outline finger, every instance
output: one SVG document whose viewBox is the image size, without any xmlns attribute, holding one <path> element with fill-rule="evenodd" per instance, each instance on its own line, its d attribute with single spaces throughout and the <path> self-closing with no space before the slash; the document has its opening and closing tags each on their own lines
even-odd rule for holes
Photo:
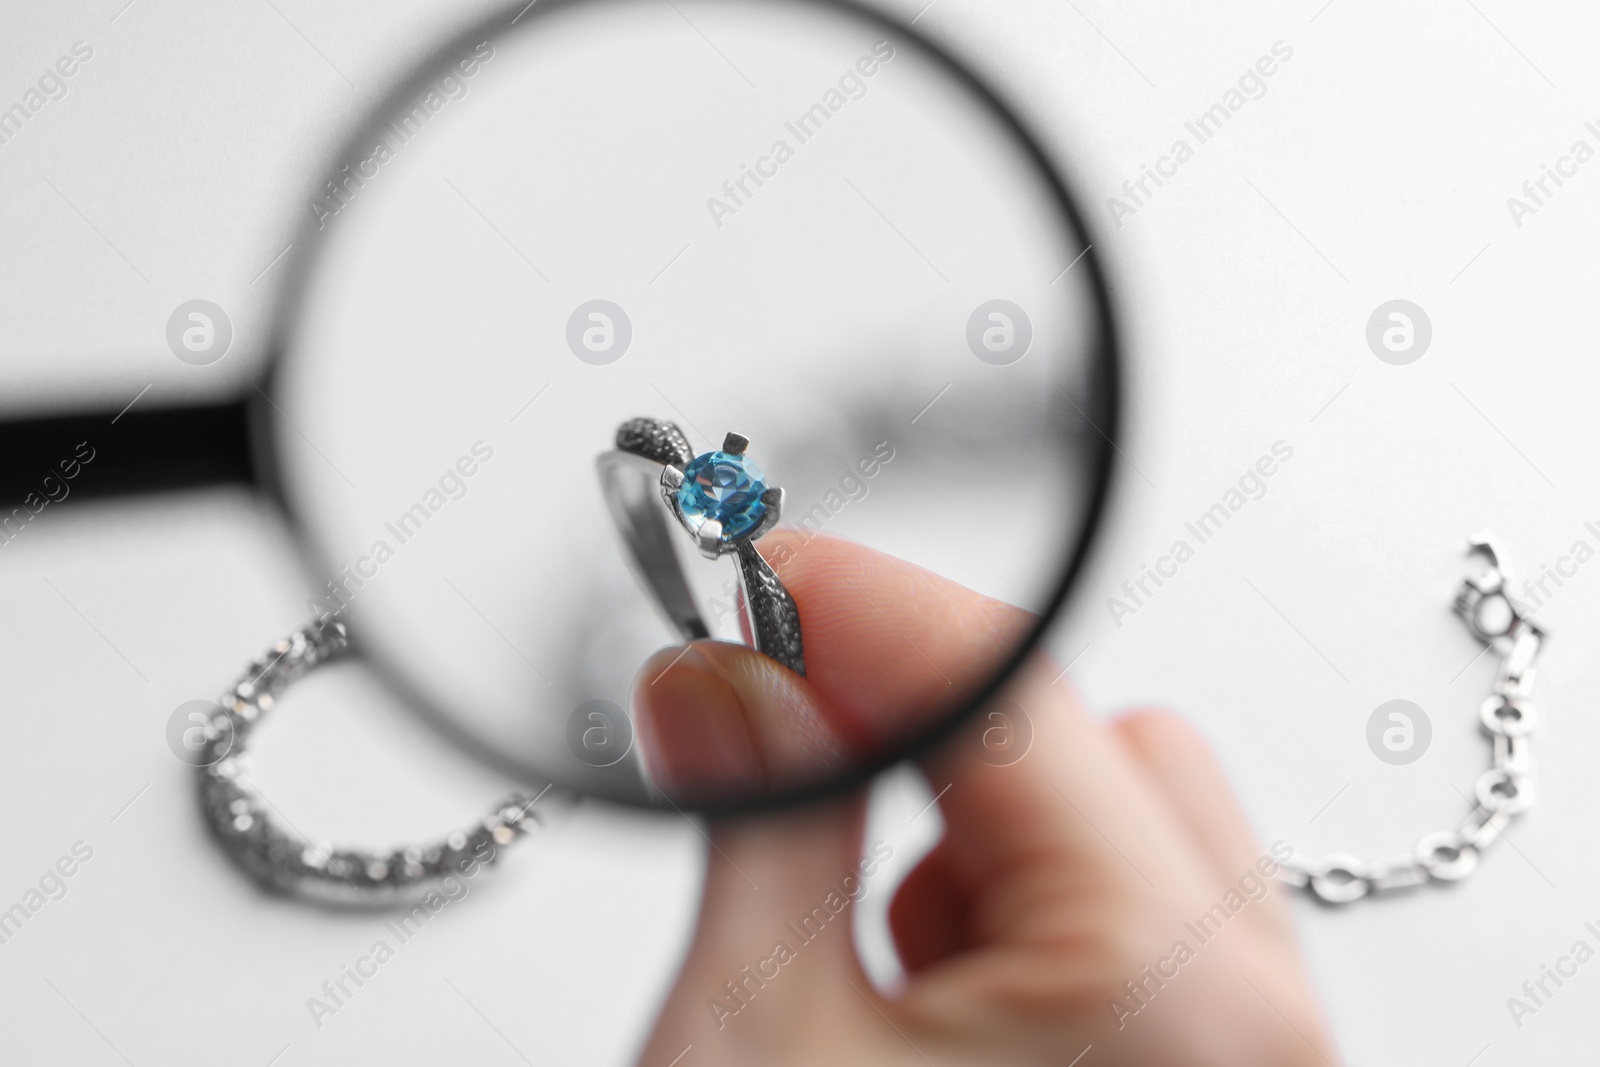
<svg viewBox="0 0 1600 1067">
<path fill-rule="evenodd" d="M 945 834 L 934 854 L 938 859 L 907 884 L 912 896 L 890 912 L 897 945 L 905 945 L 907 969 L 919 968 L 898 1004 L 912 1027 L 969 1029 L 996 1044 L 1050 1045 L 1063 1004 L 1094 1004 L 1094 1018 L 1107 1002 L 1108 976 L 1139 975 L 1142 964 L 1171 952 L 1172 934 L 1212 900 L 1210 868 L 1139 766 L 1104 722 L 1086 713 L 1052 666 L 1041 660 L 1029 666 L 1003 695 L 1032 722 L 1033 742 L 1027 752 L 995 759 L 982 747 L 982 719 L 923 762 L 945 822 Z M 911 928 L 915 918 L 940 914 L 953 932 L 942 943 Z"/>
<path fill-rule="evenodd" d="M 819 782 L 916 734 L 921 725 L 952 710 L 960 692 L 984 681 L 1036 621 L 1034 616 L 863 546 L 827 537 L 779 533 L 762 541 L 763 554 L 778 568 L 797 605 L 803 626 L 808 674 L 803 678 L 743 646 L 707 640 L 661 650 L 644 665 L 635 681 L 632 707 L 648 774 L 659 789 L 684 801 L 736 798 Z"/>
<path fill-rule="evenodd" d="M 1167 802 L 1170 812 L 1198 845 L 1219 884 L 1233 884 L 1251 871 L 1263 874 L 1262 861 L 1266 855 L 1217 758 L 1199 731 L 1184 718 L 1163 710 L 1143 709 L 1119 716 L 1111 730 L 1134 761 L 1144 770 L 1147 781 Z M 1289 922 L 1286 911 L 1273 907 L 1271 918 L 1287 932 Z"/>
<path fill-rule="evenodd" d="M 703 780 L 770 784 L 775 766 L 805 774 L 804 741 L 825 737 L 827 755 L 845 760 L 889 743 L 897 723 L 904 730 L 947 707 L 955 679 L 986 681 L 1001 648 L 1009 652 L 1037 619 L 898 559 L 837 538 L 786 533 L 764 539 L 761 548 L 795 598 L 804 630 L 808 674 L 803 680 L 747 648 L 702 642 L 657 679 L 642 671 L 635 695 L 641 742 L 651 774 L 684 790 Z M 1013 767 L 991 767 L 957 744 L 927 763 L 936 793 L 953 784 L 944 799 L 951 873 L 971 880 L 1037 855 L 1041 848 L 1084 861 L 1073 869 L 1133 892 L 1152 888 L 1158 880 L 1146 873 L 1160 858 L 1150 854 L 1174 835 L 1147 833 L 1167 816 L 1122 747 L 1060 686 L 1051 686 L 1054 671 L 1037 663 L 1010 687 L 1009 696 L 1033 724 L 1035 753 Z"/>
<path fill-rule="evenodd" d="M 845 736 L 889 744 L 915 734 L 930 718 L 949 711 L 972 689 L 986 682 L 1039 622 L 1034 614 L 979 594 L 917 566 L 851 542 L 823 535 L 780 531 L 762 540 L 761 549 L 795 600 L 802 623 L 808 681 L 820 697 L 830 719 Z"/>
<path fill-rule="evenodd" d="M 837 890 L 845 900 L 860 898 L 871 884 L 860 877 L 864 870 L 875 876 L 884 859 L 881 855 L 862 865 L 865 795 L 859 794 L 777 814 L 724 819 L 713 823 L 702 914 L 716 917 L 720 936 L 740 936 L 740 930 L 763 937 L 790 936 L 806 944 L 825 944 L 812 936 L 827 928 L 838 930 L 831 918 L 844 913 L 837 899 L 826 916 L 815 914 L 824 897 Z M 826 951 L 855 959 L 847 930 L 845 936 L 826 939 Z"/>
<path fill-rule="evenodd" d="M 795 1047 L 820 1018 L 843 1026 L 873 1010 L 863 996 L 876 998 L 857 960 L 851 931 L 855 903 L 868 892 L 881 860 L 862 857 L 863 798 L 857 797 L 780 815 L 720 822 L 711 827 L 704 893 L 694 940 L 661 1017 L 665 1021 L 652 1038 L 642 1063 L 668 1064 L 690 1044 L 706 1048 L 713 1039 L 727 1047 L 766 1050 Z"/>
<path fill-rule="evenodd" d="M 983 910 L 973 916 L 970 936 L 978 940 L 1054 938 L 1070 932 L 1048 924 L 1072 921 L 1070 912 L 1051 905 L 1063 899 L 1152 898 L 1172 889 L 1198 860 L 1183 842 L 1163 803 L 1105 724 L 1086 712 L 1068 689 L 1051 681 L 1051 668 L 1043 659 L 1030 665 L 1004 696 L 1032 727 L 1032 747 L 1017 760 L 988 761 L 980 741 L 984 723 L 978 720 L 923 762 L 945 820 L 943 868 L 961 891 L 984 898 Z"/>
<path fill-rule="evenodd" d="M 1254 865 L 1262 853 L 1254 833 L 1209 745 L 1191 724 L 1177 715 L 1154 709 L 1143 709 L 1120 716 L 1110 725 L 1113 734 L 1144 773 L 1151 787 L 1166 799 L 1173 816 L 1184 825 L 1204 853 L 1219 878 L 1229 882 Z"/>
<path fill-rule="evenodd" d="M 760 726 L 813 712 L 827 735 L 848 745 L 892 735 L 894 719 L 908 727 L 944 701 L 955 678 L 984 680 L 996 663 L 996 645 L 1015 647 L 1035 617 L 894 558 L 835 538 L 789 534 L 764 540 L 762 548 L 796 599 L 804 629 L 808 672 L 803 682 L 747 648 L 706 644 L 697 651 L 712 655 L 734 697 L 731 708 L 701 703 L 700 691 L 671 684 L 682 663 L 653 684 L 636 687 L 642 744 L 652 772 L 673 760 L 712 774 L 719 760 L 743 760 L 753 781 L 783 758 L 799 766 L 791 753 L 773 753 L 770 741 L 805 734 Z M 1004 870 L 1038 871 L 1049 883 L 1007 880 L 1016 907 L 999 906 L 974 917 L 973 937 L 1026 936 L 1030 924 L 1051 921 L 1049 908 L 1026 906 L 1028 893 L 1087 891 L 1138 895 L 1153 893 L 1175 865 L 1202 864 L 1127 753 L 1100 722 L 1086 713 L 1041 658 L 1026 669 L 1005 694 L 1033 726 L 1033 751 L 1012 766 L 994 766 L 977 757 L 965 738 L 924 763 L 946 818 L 946 869 L 961 893 Z M 715 748 L 701 739 L 673 748 L 672 729 L 698 714 L 703 721 L 737 725 L 737 738 Z M 1039 857 L 1050 856 L 1056 865 L 1043 872 Z M 771 682 L 774 677 L 792 678 L 786 689 Z"/>
<path fill-rule="evenodd" d="M 969 948 L 972 944 L 968 926 L 969 898 L 946 867 L 945 854 L 940 847 L 936 847 L 909 872 L 897 889 L 889 910 L 888 920 L 897 953 L 907 974 L 913 975 Z"/>
<path fill-rule="evenodd" d="M 1005 697 L 1033 730 L 1033 751 L 1018 761 L 985 761 L 974 741 L 981 724 L 924 763 L 947 820 L 943 869 L 950 878 L 975 880 L 1026 861 L 1046 848 L 1075 861 L 1079 879 L 1095 876 L 1132 892 L 1148 892 L 1161 882 L 1157 869 L 1197 863 L 1194 850 L 1179 840 L 1178 827 L 1128 751 L 1100 721 L 1086 712 L 1042 656 L 1012 680 Z M 804 628 L 809 683 L 824 705 L 819 712 L 843 738 L 892 737 L 953 706 L 951 697 L 987 678 L 1037 622 L 1037 617 L 899 560 L 839 539 L 789 531 L 766 538 L 760 547 L 795 597 Z"/>
<path fill-rule="evenodd" d="M 632 703 L 642 753 L 648 774 L 657 788 L 681 801 L 737 800 L 816 781 L 847 765 L 860 745 L 844 737 L 827 718 L 807 680 L 746 647 L 723 642 L 701 641 L 679 648 L 666 648 L 648 660 L 636 678 Z"/>
</svg>

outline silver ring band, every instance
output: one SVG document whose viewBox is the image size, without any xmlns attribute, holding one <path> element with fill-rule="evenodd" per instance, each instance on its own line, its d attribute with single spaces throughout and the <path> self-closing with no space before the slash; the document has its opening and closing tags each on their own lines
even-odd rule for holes
<svg viewBox="0 0 1600 1067">
<path fill-rule="evenodd" d="M 638 417 L 623 423 L 616 432 L 616 450 L 601 454 L 596 462 L 603 493 L 637 578 L 679 636 L 687 642 L 712 636 L 697 606 L 673 542 L 672 519 L 690 535 L 706 558 L 735 555 L 742 593 L 745 629 L 753 648 L 801 675 L 806 674 L 798 608 L 774 570 L 756 549 L 753 542 L 779 522 L 784 496 L 782 489 L 767 487 L 752 463 L 744 458 L 749 439 L 729 432 L 721 450 L 696 457 L 680 427 L 670 421 Z"/>
</svg>

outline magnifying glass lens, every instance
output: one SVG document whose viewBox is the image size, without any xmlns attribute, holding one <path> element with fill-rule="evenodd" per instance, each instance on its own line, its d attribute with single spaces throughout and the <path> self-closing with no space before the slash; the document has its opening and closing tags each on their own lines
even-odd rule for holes
<svg viewBox="0 0 1600 1067">
<path fill-rule="evenodd" d="M 949 725 L 995 687 L 1060 601 L 1098 515 L 1113 417 L 1110 332 L 1093 256 L 1058 183 L 1016 125 L 976 83 L 909 32 L 842 5 L 799 1 L 589 2 L 534 8 L 448 50 L 396 94 L 333 163 L 308 210 L 308 266 L 298 281 L 269 415 L 277 476 L 314 568 L 313 608 L 344 620 L 370 662 L 405 697 L 455 734 L 534 776 L 619 800 L 719 808 L 815 792 L 853 780 Z M 679 601 L 647 572 L 651 558 L 681 576 Z M 717 647 L 685 644 L 694 615 Z M 632 423 L 637 447 L 619 449 L 619 432 Z M 753 551 L 779 584 L 766 591 Z M 783 658 L 791 623 L 802 651 Z M 647 435 L 679 431 L 672 450 Z"/>
</svg>

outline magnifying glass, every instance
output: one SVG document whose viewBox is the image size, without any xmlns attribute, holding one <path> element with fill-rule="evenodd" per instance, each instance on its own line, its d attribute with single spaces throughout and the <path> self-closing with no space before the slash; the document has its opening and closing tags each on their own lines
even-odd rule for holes
<svg viewBox="0 0 1600 1067">
<path fill-rule="evenodd" d="M 788 803 L 847 787 L 943 738 L 999 691 L 1066 599 L 1105 508 L 1117 422 L 1118 350 L 1105 281 L 1078 211 L 1053 165 L 1001 101 L 939 47 L 909 28 L 837 0 L 557 0 L 510 7 L 448 43 L 389 96 L 329 164 L 295 245 L 305 251 L 277 321 L 271 375 L 236 404 L 124 415 L 127 447 L 106 451 L 98 476 L 131 489 L 230 479 L 258 484 L 286 509 L 312 579 L 308 613 L 345 622 L 362 659 L 405 701 L 456 741 L 523 776 L 622 802 L 721 812 Z M 663 777 L 649 750 L 675 723 L 637 721 L 642 666 L 698 640 L 743 643 L 779 684 L 802 687 L 831 739 L 736 778 Z M 930 657 L 915 639 L 919 584 L 963 589 L 1029 613 Z M 0 445 L 23 457 L 78 432 L 72 418 L 0 426 Z M 849 669 L 906 690 L 853 701 L 840 641 L 873 651 Z M 825 721 L 848 710 L 851 731 Z M 782 719 L 784 706 L 744 710 Z"/>
</svg>

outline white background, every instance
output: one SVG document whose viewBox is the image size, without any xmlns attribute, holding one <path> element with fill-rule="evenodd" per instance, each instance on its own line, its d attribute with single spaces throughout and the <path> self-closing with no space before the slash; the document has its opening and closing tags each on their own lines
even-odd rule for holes
<svg viewBox="0 0 1600 1067">
<path fill-rule="evenodd" d="M 1158 701 L 1192 715 L 1219 750 L 1264 839 L 1371 855 L 1404 851 L 1421 832 L 1454 824 L 1486 755 L 1472 718 L 1492 669 L 1448 611 L 1464 536 L 1488 526 L 1509 546 L 1519 576 L 1555 563 L 1600 515 L 1592 478 L 1594 247 L 1600 162 L 1591 162 L 1519 229 L 1505 201 L 1566 151 L 1600 111 L 1591 58 L 1600 25 L 1581 5 L 1455 0 L 1399 5 L 1357 0 L 1274 5 L 936 0 L 917 21 L 988 75 L 1040 128 L 1085 197 L 1127 332 L 1133 379 L 1120 494 L 1101 554 L 1055 644 L 1097 710 Z M 379 918 L 335 915 L 257 897 L 204 841 L 186 775 L 160 737 L 171 708 L 221 687 L 256 649 L 301 621 L 295 560 L 275 519 L 239 494 L 52 509 L 0 558 L 0 645 L 5 691 L 0 731 L 0 906 L 8 906 L 77 839 L 95 856 L 0 954 L 0 1015 L 17 1062 L 309 1064 L 436 1054 L 474 1062 L 628 1063 L 688 936 L 704 842 L 686 822 L 582 806 L 448 910 L 319 1031 L 303 1002 L 375 938 Z M 11 0 L 0 14 L 0 102 L 8 103 L 80 38 L 96 55 L 0 155 L 0 394 L 11 407 L 233 392 L 255 371 L 306 174 L 387 82 L 484 4 L 147 0 L 27 5 Z M 1576 1062 L 1588 1047 L 1600 969 L 1587 967 L 1518 1030 L 1504 1003 L 1596 921 L 1592 693 L 1600 565 L 1586 564 L 1539 615 L 1554 635 L 1541 681 L 1540 803 L 1468 883 L 1332 911 L 1296 905 L 1312 968 L 1347 1058 L 1360 1064 Z M 506 785 L 450 753 L 349 671 L 307 686 L 316 721 L 288 717 L 261 741 L 287 812 L 331 833 L 409 834 L 454 825 Z M 1280 439 L 1295 456 L 1146 606 L 1116 627 L 1104 603 Z M 1114 226 L 1104 204 L 1281 39 L 1294 58 L 1138 212 Z M 200 294 L 230 309 L 237 349 L 213 369 L 182 366 L 164 347 L 168 312 Z M 1363 740 L 1371 709 L 1397 696 L 1418 702 L 1433 720 L 1433 749 L 1408 768 L 1381 764 Z M 1432 348 L 1406 368 L 1379 362 L 1363 336 L 1371 310 L 1395 297 L 1420 303 L 1433 322 Z M 904 833 L 904 814 L 885 813 L 884 834 Z M 922 3 L 883 5 L 909 19 Z"/>
</svg>

